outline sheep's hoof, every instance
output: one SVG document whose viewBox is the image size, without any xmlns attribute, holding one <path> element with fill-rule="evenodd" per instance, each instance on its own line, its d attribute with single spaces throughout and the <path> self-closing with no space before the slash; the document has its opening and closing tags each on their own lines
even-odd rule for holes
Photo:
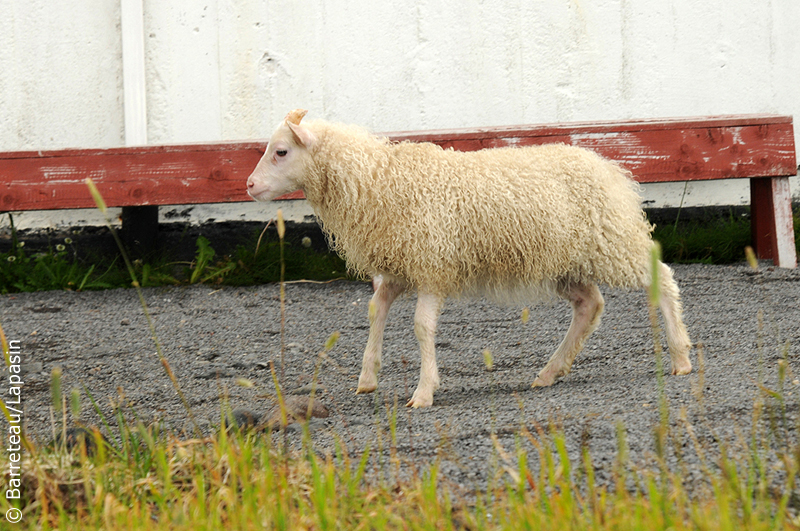
<svg viewBox="0 0 800 531">
<path fill-rule="evenodd" d="M 672 375 L 686 375 L 691 373 L 692 367 L 690 360 L 686 357 L 684 360 L 677 362 L 672 362 Z"/>
<path fill-rule="evenodd" d="M 378 382 L 377 376 L 368 372 L 363 372 L 359 377 L 357 390 L 355 394 L 366 394 L 374 392 L 376 390 Z"/>
<path fill-rule="evenodd" d="M 540 377 L 537 377 L 533 383 L 531 387 L 546 387 L 550 386 L 554 383 L 554 379 L 544 379 Z"/>
<path fill-rule="evenodd" d="M 566 375 L 569 371 L 561 371 L 557 373 L 553 373 L 552 371 L 542 370 L 537 377 L 533 383 L 531 387 L 548 387 L 554 384 L 556 380 Z"/>
<path fill-rule="evenodd" d="M 417 409 L 417 408 L 430 407 L 433 402 L 433 398 L 432 394 L 423 398 L 422 393 L 415 392 L 412 397 L 406 405 L 406 407 L 411 407 Z"/>
</svg>

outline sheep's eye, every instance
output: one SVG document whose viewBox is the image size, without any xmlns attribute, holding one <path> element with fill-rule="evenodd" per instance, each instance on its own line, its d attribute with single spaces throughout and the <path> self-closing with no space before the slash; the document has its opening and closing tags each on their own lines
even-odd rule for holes
<svg viewBox="0 0 800 531">
<path fill-rule="evenodd" d="M 287 155 L 287 150 L 276 150 L 276 155 L 280 157 L 283 157 Z"/>
</svg>

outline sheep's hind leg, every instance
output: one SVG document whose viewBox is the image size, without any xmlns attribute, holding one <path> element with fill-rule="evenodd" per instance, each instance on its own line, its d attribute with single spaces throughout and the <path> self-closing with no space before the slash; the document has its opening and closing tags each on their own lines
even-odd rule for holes
<svg viewBox="0 0 800 531">
<path fill-rule="evenodd" d="M 532 386 L 536 387 L 552 385 L 556 379 L 565 375 L 569 372 L 575 358 L 582 348 L 586 338 L 598 327 L 604 306 L 604 300 L 596 284 L 591 284 L 586 286 L 581 285 L 569 287 L 561 292 L 561 296 L 568 299 L 571 303 L 573 310 L 572 322 L 564 339 L 545 367 L 538 375 Z"/>
<path fill-rule="evenodd" d="M 369 308 L 370 332 L 362 363 L 362 368 L 356 393 L 361 394 L 373 392 L 377 387 L 377 374 L 381 365 L 381 355 L 384 331 L 389 310 L 392 303 L 405 289 L 405 285 L 391 280 L 385 280 L 379 275 L 374 278 L 373 283 L 375 291 L 371 300 Z"/>
<path fill-rule="evenodd" d="M 673 375 L 682 375 L 689 374 L 693 368 L 688 355 L 691 348 L 691 342 L 681 316 L 682 312 L 682 306 L 680 300 L 679 289 L 673 277 L 671 268 L 659 261 L 660 308 L 664 319 L 671 360 L 671 371 Z"/>
<path fill-rule="evenodd" d="M 433 402 L 433 393 L 439 386 L 439 378 L 435 355 L 435 333 L 439 314 L 444 298 L 429 293 L 419 292 L 414 321 L 414 329 L 420 345 L 421 357 L 421 372 L 418 386 L 406 407 L 430 407 Z"/>
</svg>

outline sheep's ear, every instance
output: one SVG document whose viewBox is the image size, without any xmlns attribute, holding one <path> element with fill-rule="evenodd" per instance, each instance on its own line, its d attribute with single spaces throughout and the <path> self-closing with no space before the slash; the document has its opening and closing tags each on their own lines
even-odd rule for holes
<svg viewBox="0 0 800 531">
<path fill-rule="evenodd" d="M 287 115 L 285 119 L 286 122 L 298 125 L 302 119 L 307 113 L 308 111 L 304 109 L 297 109 L 290 111 Z"/>
<path fill-rule="evenodd" d="M 293 134 L 294 138 L 298 144 L 303 146 L 307 148 L 311 146 L 315 142 L 316 138 L 312 132 L 307 128 L 289 121 L 286 122 Z"/>
</svg>

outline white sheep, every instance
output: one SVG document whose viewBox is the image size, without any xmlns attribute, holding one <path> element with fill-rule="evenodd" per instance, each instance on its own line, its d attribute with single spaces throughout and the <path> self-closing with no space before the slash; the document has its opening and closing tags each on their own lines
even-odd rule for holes
<svg viewBox="0 0 800 531">
<path fill-rule="evenodd" d="M 307 111 L 291 111 L 270 138 L 267 150 L 246 183 L 248 191 L 255 200 L 266 201 L 302 188 L 333 248 L 343 256 L 352 272 L 373 278 L 374 291 L 369 310 L 370 330 L 356 393 L 368 393 L 376 390 L 385 322 L 392 302 L 406 290 L 419 292 L 413 327 L 421 348 L 421 377 L 408 406 L 429 407 L 439 383 L 434 337 L 440 310 L 447 296 L 486 296 L 499 302 L 522 302 L 557 296 L 570 300 L 574 313 L 566 337 L 532 384 L 546 387 L 567 373 L 589 334 L 598 326 L 605 302 L 596 284 L 630 288 L 648 287 L 652 228 L 641 210 L 637 184 L 618 165 L 584 149 L 561 144 L 464 152 L 446 150 L 429 143 L 395 143 L 373 136 L 362 128 L 319 121 L 299 123 Z M 691 341 L 682 322 L 679 292 L 669 267 L 659 262 L 660 306 L 665 321 L 673 374 L 689 374 Z"/>
</svg>

